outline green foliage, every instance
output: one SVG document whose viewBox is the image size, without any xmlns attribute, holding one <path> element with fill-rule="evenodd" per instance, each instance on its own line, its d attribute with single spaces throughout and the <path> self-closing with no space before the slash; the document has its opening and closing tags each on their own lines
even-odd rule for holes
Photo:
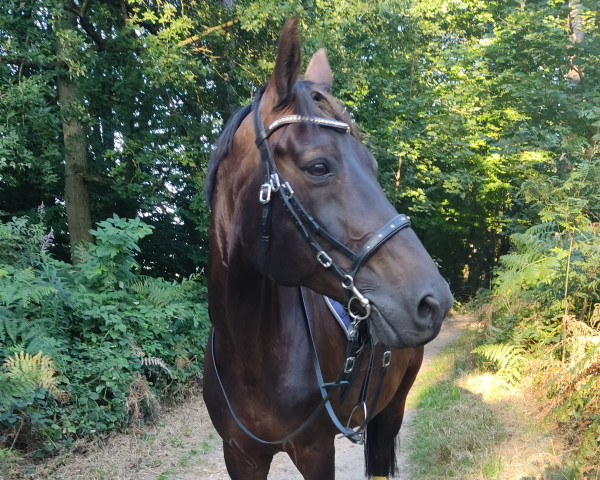
<svg viewBox="0 0 600 480">
<path fill-rule="evenodd" d="M 484 344 L 475 348 L 472 352 L 481 355 L 496 365 L 498 372 L 506 377 L 511 381 L 516 381 L 520 379 L 520 369 L 523 359 L 523 347 L 507 344 Z"/>
<path fill-rule="evenodd" d="M 2 407 L 2 414 L 8 409 L 15 405 L 21 399 L 28 396 L 31 393 L 32 385 L 20 378 L 12 378 L 4 372 L 0 374 L 0 404 Z"/>
<path fill-rule="evenodd" d="M 595 157 L 582 159 L 563 175 L 531 175 L 522 183 L 521 192 L 524 200 L 536 207 L 538 222 L 524 231 L 511 235 L 512 251 L 500 258 L 490 299 L 493 311 L 489 335 L 492 344 L 478 347 L 475 351 L 498 364 L 499 372 L 519 378 L 518 371 L 530 368 L 526 359 L 545 358 L 545 369 L 535 372 L 544 389 L 554 418 L 573 429 L 578 447 L 576 463 L 584 468 L 599 452 L 597 439 L 600 433 L 597 417 L 600 387 L 598 374 L 600 363 L 600 334 L 598 318 L 600 299 L 600 239 L 597 221 L 600 217 L 600 186 L 596 180 L 600 171 L 600 159 Z"/>
<path fill-rule="evenodd" d="M 5 372 L 0 375 L 0 403 L 5 407 L 0 413 L 0 439 L 20 447 L 50 453 L 80 436 L 125 428 L 130 420 L 132 387 L 142 376 L 159 396 L 179 396 L 200 370 L 209 324 L 205 301 L 205 288 L 194 278 L 173 282 L 141 275 L 135 255 L 139 250 L 137 242 L 152 230 L 141 221 L 113 217 L 96 225 L 97 244 L 85 248 L 86 261 L 75 268 L 52 257 L 39 239 L 44 228 L 23 218 L 0 226 L 0 239 L 15 253 L 0 264 L 0 361 L 6 362 Z M 151 407 L 145 403 L 136 407 L 138 412 Z M 23 231 L 34 232 L 28 237 Z"/>
<path fill-rule="evenodd" d="M 14 464 L 20 459 L 18 452 L 8 448 L 0 448 L 0 474 L 4 478 L 9 478 L 11 467 Z"/>
<path fill-rule="evenodd" d="M 510 317 L 526 306 L 537 305 L 539 312 L 536 317 L 542 318 L 550 325 L 560 323 L 565 315 L 571 313 L 591 324 L 593 317 L 593 306 L 600 301 L 600 282 L 598 275 L 600 268 L 600 239 L 593 218 L 600 214 L 600 189 L 597 182 L 590 182 L 587 178 L 595 178 L 600 172 L 600 160 L 594 160 L 574 167 L 569 176 L 561 180 L 556 177 L 539 179 L 530 178 L 523 186 L 522 190 L 525 197 L 533 195 L 542 206 L 539 212 L 540 223 L 529 228 L 525 232 L 513 234 L 511 238 L 513 248 L 510 253 L 501 257 L 495 280 L 494 296 L 497 303 L 506 307 L 497 313 L 497 318 L 505 311 Z"/>
<path fill-rule="evenodd" d="M 98 228 L 91 231 L 95 238 L 95 243 L 83 246 L 78 253 L 85 263 L 80 270 L 85 279 L 99 289 L 113 289 L 135 276 L 135 270 L 139 270 L 139 266 L 133 255 L 141 251 L 137 242 L 151 233 L 152 227 L 145 224 L 138 216 L 134 219 L 121 219 L 114 213 L 112 218 L 98 223 Z"/>
<path fill-rule="evenodd" d="M 59 259 L 69 259 L 64 210 L 64 169 L 65 149 L 62 129 L 65 112 L 61 116 L 57 78 L 68 78 L 77 94 L 70 116 L 81 123 L 87 135 L 74 141 L 84 143 L 88 156 L 88 172 L 81 172 L 88 184 L 93 219 L 98 222 L 116 213 L 123 217 L 135 217 L 139 212 L 168 242 L 146 237 L 138 260 L 155 276 L 195 273 L 205 256 L 207 217 L 206 207 L 194 197 L 202 183 L 203 171 L 219 119 L 213 105 L 222 103 L 207 86 L 223 80 L 213 68 L 211 50 L 228 40 L 218 36 L 209 36 L 210 45 L 202 52 L 176 46 L 190 34 L 194 17 L 205 24 L 219 24 L 220 9 L 218 2 L 191 2 L 183 9 L 167 3 L 156 5 L 145 2 L 66 2 L 62 0 L 8 0 L 0 5 L 0 127 L 0 217 L 4 220 L 30 213 L 42 202 L 48 206 L 48 222 L 57 235 L 53 250 Z M 63 20 L 69 15 L 77 15 L 74 27 Z"/>
</svg>

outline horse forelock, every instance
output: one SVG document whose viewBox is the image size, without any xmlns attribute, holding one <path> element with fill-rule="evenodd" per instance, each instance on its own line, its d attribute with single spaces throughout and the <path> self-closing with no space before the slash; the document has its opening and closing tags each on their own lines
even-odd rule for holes
<svg viewBox="0 0 600 480">
<path fill-rule="evenodd" d="M 361 139 L 362 135 L 354 123 L 351 116 L 343 106 L 323 86 L 307 81 L 299 80 L 294 87 L 293 103 L 297 114 L 308 116 L 323 116 L 344 122 L 350 125 L 351 134 L 357 139 Z M 231 151 L 235 134 L 243 121 L 253 109 L 251 103 L 236 112 L 227 123 L 215 144 L 215 148 L 211 156 L 207 169 L 205 181 L 205 188 L 206 202 L 210 208 L 218 169 L 221 162 Z"/>
</svg>

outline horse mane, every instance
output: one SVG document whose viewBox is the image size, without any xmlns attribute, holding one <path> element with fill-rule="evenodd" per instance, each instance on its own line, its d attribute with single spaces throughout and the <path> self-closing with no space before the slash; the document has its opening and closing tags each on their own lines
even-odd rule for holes
<svg viewBox="0 0 600 480">
<path fill-rule="evenodd" d="M 241 124 L 246 117 L 252 110 L 252 104 L 250 103 L 239 110 L 230 118 L 216 142 L 215 147 L 210 158 L 205 179 L 205 199 L 210 209 L 212 198 L 216 180 L 216 176 L 221 160 L 230 153 L 233 142 L 234 135 Z"/>
<path fill-rule="evenodd" d="M 352 117 L 328 91 L 328 87 L 304 80 L 300 80 L 295 84 L 293 92 L 293 100 L 298 114 L 309 116 L 323 116 L 344 122 L 350 125 L 351 134 L 359 140 L 363 137 L 359 130 L 352 121 Z M 216 142 L 214 150 L 210 157 L 205 180 L 205 196 L 207 204 L 211 206 L 218 168 L 221 162 L 231 151 L 234 136 L 243 121 L 250 113 L 252 109 L 252 102 L 239 110 L 230 118 Z"/>
</svg>

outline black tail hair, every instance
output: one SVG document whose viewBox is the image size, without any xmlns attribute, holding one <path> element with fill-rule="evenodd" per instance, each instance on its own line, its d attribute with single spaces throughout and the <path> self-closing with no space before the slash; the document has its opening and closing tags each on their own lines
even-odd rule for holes
<svg viewBox="0 0 600 480">
<path fill-rule="evenodd" d="M 378 448 L 382 448 L 377 443 L 379 425 L 378 425 L 380 418 L 377 416 L 369 422 L 367 427 L 366 436 L 364 447 L 365 465 L 365 476 L 371 478 L 375 473 L 373 469 Z M 387 472 L 377 472 L 378 475 L 385 474 L 382 476 L 390 477 L 394 477 L 398 470 L 396 457 L 397 435 L 390 446 L 389 457 L 389 464 L 387 467 Z"/>
</svg>

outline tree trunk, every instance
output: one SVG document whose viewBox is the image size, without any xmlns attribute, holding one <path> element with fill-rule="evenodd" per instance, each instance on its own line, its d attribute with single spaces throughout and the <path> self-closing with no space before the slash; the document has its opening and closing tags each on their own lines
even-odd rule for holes
<svg viewBox="0 0 600 480">
<path fill-rule="evenodd" d="M 569 15 L 569 25 L 571 33 L 569 37 L 569 41 L 574 44 L 582 43 L 585 38 L 585 34 L 582 30 L 582 22 L 580 13 L 581 9 L 581 5 L 579 1 L 571 0 L 569 3 L 570 10 Z M 571 68 L 566 77 L 568 82 L 573 85 L 578 85 L 582 82 L 584 75 L 582 68 L 578 65 L 572 64 Z"/>
<path fill-rule="evenodd" d="M 65 201 L 72 263 L 79 263 L 75 247 L 83 241 L 93 242 L 93 237 L 89 232 L 92 227 L 88 189 L 85 177 L 87 173 L 87 137 L 81 119 L 81 108 L 80 97 L 76 83 L 69 75 L 68 69 L 63 60 L 63 46 L 58 39 L 57 50 L 57 55 L 59 66 L 57 78 L 57 82 L 65 151 Z M 72 0 L 67 0 L 63 15 L 59 22 L 60 30 L 77 29 L 77 23 L 76 8 Z"/>
</svg>

